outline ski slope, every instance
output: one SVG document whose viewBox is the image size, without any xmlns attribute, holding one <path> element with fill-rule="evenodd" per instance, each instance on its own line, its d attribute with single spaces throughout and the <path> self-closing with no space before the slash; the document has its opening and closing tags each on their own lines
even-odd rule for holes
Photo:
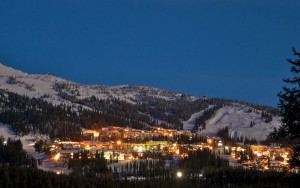
<svg viewBox="0 0 300 188">
<path fill-rule="evenodd" d="M 254 138 L 259 141 L 266 139 L 268 134 L 274 130 L 274 128 L 278 128 L 281 124 L 281 118 L 278 116 L 273 117 L 273 121 L 269 123 L 265 123 L 261 116 L 260 112 L 256 113 L 257 112 L 249 112 L 248 107 L 238 104 L 230 106 L 227 106 L 220 109 L 216 112 L 215 116 L 206 122 L 206 129 L 197 133 L 200 135 L 215 136 L 218 130 L 228 127 L 229 129 L 229 134 L 233 137 L 242 137 L 240 136 L 246 137 L 250 139 Z M 251 121 L 254 122 L 254 126 L 250 128 Z"/>
<path fill-rule="evenodd" d="M 190 119 L 189 119 L 186 121 L 181 122 L 183 123 L 183 130 L 185 130 L 189 131 L 193 130 L 194 127 L 196 122 L 196 119 L 202 116 L 205 110 L 206 110 L 210 109 L 214 107 L 214 105 L 210 105 L 208 108 L 199 112 L 195 113 L 191 115 Z"/>
</svg>

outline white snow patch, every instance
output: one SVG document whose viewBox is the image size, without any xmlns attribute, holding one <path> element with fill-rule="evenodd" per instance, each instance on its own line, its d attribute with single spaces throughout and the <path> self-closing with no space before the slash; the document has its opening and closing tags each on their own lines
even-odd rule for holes
<svg viewBox="0 0 300 188">
<path fill-rule="evenodd" d="M 8 127 L 10 126 L 0 123 L 0 136 L 2 135 L 4 138 L 5 139 L 11 138 L 14 139 L 18 136 Z"/>
<path fill-rule="evenodd" d="M 183 130 L 187 130 L 189 131 L 193 130 L 193 129 L 195 125 L 196 119 L 202 116 L 205 110 L 209 109 L 213 107 L 214 107 L 214 105 L 210 105 L 207 109 L 201 111 L 193 114 L 191 115 L 190 119 L 189 119 L 186 121 L 181 122 L 183 123 Z"/>
<path fill-rule="evenodd" d="M 206 110 L 202 110 L 202 111 L 195 113 L 191 115 L 190 119 L 189 119 L 186 121 L 181 122 L 183 123 L 183 130 L 187 130 L 189 131 L 193 130 L 193 129 L 195 125 L 196 119 L 202 116 L 204 111 Z"/>
<path fill-rule="evenodd" d="M 259 141 L 266 139 L 268 134 L 273 131 L 275 127 L 278 128 L 281 124 L 281 118 L 277 116 L 273 117 L 273 121 L 269 123 L 265 123 L 260 114 L 253 112 L 249 112 L 247 107 L 237 104 L 233 106 L 227 106 L 222 108 L 217 111 L 214 117 L 207 121 L 206 125 L 206 129 L 197 133 L 200 135 L 213 136 L 221 129 L 228 127 L 230 135 L 234 135 L 239 137 L 243 136 L 244 138 L 246 137 L 250 139 L 254 138 Z M 255 123 L 253 127 L 250 126 L 251 121 Z"/>
<path fill-rule="evenodd" d="M 63 163 L 59 163 L 49 160 L 49 157 L 43 153 L 39 153 L 35 152 L 34 146 L 34 142 L 37 137 L 38 136 L 30 135 L 18 136 L 8 127 L 10 126 L 0 123 L 0 135 L 1 135 L 6 139 L 10 138 L 16 140 L 20 139 L 20 142 L 21 140 L 23 146 L 23 150 L 36 159 L 42 161 L 42 164 L 37 167 L 45 171 L 49 171 L 57 173 L 69 174 L 73 171 L 69 169 L 68 170 L 66 163 L 63 166 Z"/>
</svg>

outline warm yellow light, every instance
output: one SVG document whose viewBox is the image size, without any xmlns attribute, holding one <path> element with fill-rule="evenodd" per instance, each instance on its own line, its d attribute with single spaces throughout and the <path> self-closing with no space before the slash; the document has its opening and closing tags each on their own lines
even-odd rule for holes
<svg viewBox="0 0 300 188">
<path fill-rule="evenodd" d="M 140 146 L 139 148 L 138 146 L 138 152 L 142 152 L 143 150 L 144 149 Z"/>
<path fill-rule="evenodd" d="M 60 156 L 60 153 L 57 153 L 54 157 L 53 159 L 55 160 L 59 160 Z"/>
<path fill-rule="evenodd" d="M 99 132 L 94 132 L 94 137 L 99 137 Z"/>
<path fill-rule="evenodd" d="M 183 172 L 178 171 L 180 172 L 176 172 L 178 173 L 176 174 L 178 178 L 181 178 L 183 174 L 181 173 Z"/>
<path fill-rule="evenodd" d="M 120 145 L 121 143 L 121 141 L 117 141 L 117 144 Z"/>
</svg>

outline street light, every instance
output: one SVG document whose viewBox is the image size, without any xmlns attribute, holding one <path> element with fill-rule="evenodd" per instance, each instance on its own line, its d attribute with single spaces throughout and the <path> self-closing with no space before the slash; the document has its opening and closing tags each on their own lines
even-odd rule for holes
<svg viewBox="0 0 300 188">
<path fill-rule="evenodd" d="M 178 171 L 176 174 L 178 178 L 181 178 L 183 174 L 182 173 L 181 171 Z"/>
</svg>

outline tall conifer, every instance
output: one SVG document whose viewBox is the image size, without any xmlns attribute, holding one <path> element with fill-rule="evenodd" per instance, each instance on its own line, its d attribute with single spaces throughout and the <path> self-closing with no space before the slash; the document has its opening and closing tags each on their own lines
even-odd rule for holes
<svg viewBox="0 0 300 188">
<path fill-rule="evenodd" d="M 282 88 L 282 91 L 278 94 L 279 98 L 279 107 L 282 117 L 282 124 L 277 130 L 276 128 L 272 134 L 271 132 L 271 137 L 276 138 L 283 138 L 289 141 L 289 144 L 293 147 L 293 151 L 290 162 L 291 167 L 300 166 L 300 107 L 300 54 L 293 47 L 293 53 L 296 57 L 296 59 L 287 59 L 291 66 L 290 71 L 293 75 L 289 78 L 283 79 L 283 82 L 287 85 Z"/>
</svg>

